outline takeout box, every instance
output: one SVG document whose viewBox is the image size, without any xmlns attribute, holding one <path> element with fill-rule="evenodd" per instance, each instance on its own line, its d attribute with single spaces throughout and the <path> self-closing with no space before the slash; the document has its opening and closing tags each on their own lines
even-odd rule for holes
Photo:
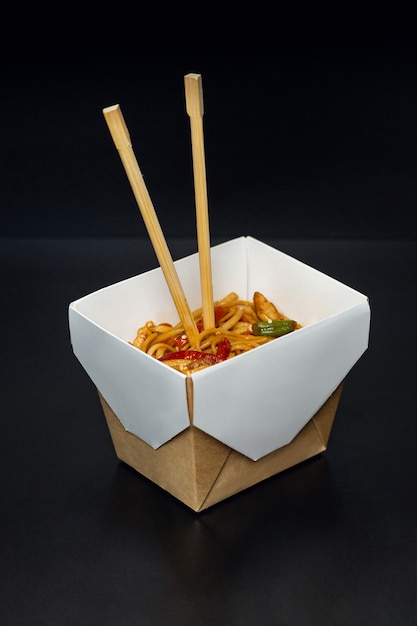
<svg viewBox="0 0 417 626">
<path fill-rule="evenodd" d="M 261 481 L 326 450 L 345 377 L 368 347 L 370 319 L 370 307 L 366 296 L 286 254 L 252 237 L 239 237 L 211 248 L 213 296 L 216 301 L 234 290 L 241 298 L 252 299 L 254 291 L 260 291 L 288 317 L 298 321 L 302 328 L 239 356 L 199 371 L 188 377 L 130 345 L 138 328 L 148 321 L 177 323 L 178 317 L 161 269 L 157 268 L 101 289 L 72 302 L 69 307 L 70 334 L 73 351 L 97 389 L 117 457 L 194 510 L 201 511 Z M 198 253 L 174 262 L 191 310 L 201 307 Z"/>
</svg>

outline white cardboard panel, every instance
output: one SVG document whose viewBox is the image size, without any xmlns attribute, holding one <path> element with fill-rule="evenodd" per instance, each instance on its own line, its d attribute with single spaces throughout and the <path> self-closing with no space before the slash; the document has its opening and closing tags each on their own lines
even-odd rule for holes
<svg viewBox="0 0 417 626">
<path fill-rule="evenodd" d="M 279 339 L 238 358 L 216 366 L 208 377 L 206 370 L 194 376 L 194 425 L 241 453 L 255 460 L 289 443 L 325 402 L 367 348 L 368 338 L 368 307 L 365 303 Z"/>
<path fill-rule="evenodd" d="M 94 383 L 127 430 L 138 436 L 155 449 L 189 426 L 189 419 L 187 406 L 184 376 L 165 366 L 99 327 L 73 309 L 70 309 L 70 326 L 73 349 L 74 353 Z"/>
<path fill-rule="evenodd" d="M 220 299 L 233 290 L 241 297 L 251 298 L 255 290 L 261 291 L 287 315 L 302 323 L 304 328 L 247 354 L 193 375 L 194 391 L 194 424 L 250 458 L 257 459 L 289 442 L 328 398 L 368 346 L 370 313 L 367 297 L 287 255 L 250 237 L 241 237 L 212 248 L 213 299 Z M 128 344 L 135 336 L 137 328 L 149 320 L 177 322 L 178 317 L 161 270 L 159 268 L 89 294 L 70 305 L 69 318 L 74 353 L 125 427 L 156 449 L 189 425 L 184 376 L 142 353 Z M 174 262 L 191 309 L 201 307 L 198 255 L 194 254 Z"/>
</svg>

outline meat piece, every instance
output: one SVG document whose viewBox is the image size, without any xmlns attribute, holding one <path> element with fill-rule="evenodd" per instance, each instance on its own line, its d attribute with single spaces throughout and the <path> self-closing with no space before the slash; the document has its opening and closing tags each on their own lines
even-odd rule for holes
<svg viewBox="0 0 417 626">
<path fill-rule="evenodd" d="M 253 298 L 255 311 L 259 319 L 259 320 L 267 322 L 283 319 L 283 316 L 270 301 L 268 301 L 264 295 L 257 291 L 255 291 Z"/>
</svg>

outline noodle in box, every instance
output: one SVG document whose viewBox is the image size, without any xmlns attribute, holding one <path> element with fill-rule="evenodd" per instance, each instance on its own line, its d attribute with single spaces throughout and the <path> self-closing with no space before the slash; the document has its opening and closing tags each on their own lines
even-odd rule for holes
<svg viewBox="0 0 417 626">
<path fill-rule="evenodd" d="M 207 223 L 205 240 L 199 236 L 199 252 L 172 262 L 138 168 L 131 152 L 123 155 L 125 130 L 122 123 L 114 137 L 159 261 L 159 267 L 111 285 L 80 298 L 69 305 L 69 326 L 73 352 L 96 387 L 114 446 L 116 456 L 193 510 L 199 512 L 253 485 L 326 450 L 345 378 L 368 347 L 370 316 L 369 298 L 352 288 L 253 237 L 242 236 L 212 247 L 207 242 Z M 264 305 L 274 304 L 283 320 L 295 321 L 296 327 L 280 336 L 230 358 L 225 357 L 208 366 L 185 372 L 133 344 L 148 322 L 165 325 L 165 333 L 178 324 L 193 348 L 198 344 L 201 330 L 216 327 L 215 306 L 231 293 L 245 306 L 256 297 L 265 297 Z M 204 170 L 201 166 L 202 149 L 200 136 L 200 154 L 194 153 L 196 191 L 197 221 L 206 215 L 206 207 L 199 213 L 198 207 L 204 197 Z M 197 75 L 188 75 L 189 83 L 194 86 Z M 225 338 L 218 329 L 217 346 Z M 188 106 L 193 130 L 193 109 Z M 199 308 L 202 316 L 200 320 L 194 314 Z"/>
</svg>

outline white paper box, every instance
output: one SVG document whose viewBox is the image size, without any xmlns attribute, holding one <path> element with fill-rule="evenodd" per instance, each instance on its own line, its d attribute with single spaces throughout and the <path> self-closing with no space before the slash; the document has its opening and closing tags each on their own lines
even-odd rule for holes
<svg viewBox="0 0 417 626">
<path fill-rule="evenodd" d="M 241 237 L 211 248 L 214 300 L 219 300 L 233 290 L 243 299 L 252 299 L 254 291 L 260 291 L 288 317 L 296 320 L 304 327 L 255 349 L 192 375 L 193 396 L 192 419 L 194 426 L 252 460 L 257 460 L 291 442 L 335 390 L 368 347 L 370 319 L 370 307 L 366 296 L 297 260 L 251 237 Z M 107 287 L 72 302 L 69 307 L 70 336 L 74 353 L 99 391 L 126 429 L 156 449 L 190 426 L 190 418 L 187 402 L 186 376 L 151 357 L 129 344 L 134 338 L 138 328 L 148 321 L 177 323 L 178 317 L 161 269 L 153 270 Z M 174 262 L 191 309 L 200 308 L 201 300 L 198 254 Z"/>
</svg>

